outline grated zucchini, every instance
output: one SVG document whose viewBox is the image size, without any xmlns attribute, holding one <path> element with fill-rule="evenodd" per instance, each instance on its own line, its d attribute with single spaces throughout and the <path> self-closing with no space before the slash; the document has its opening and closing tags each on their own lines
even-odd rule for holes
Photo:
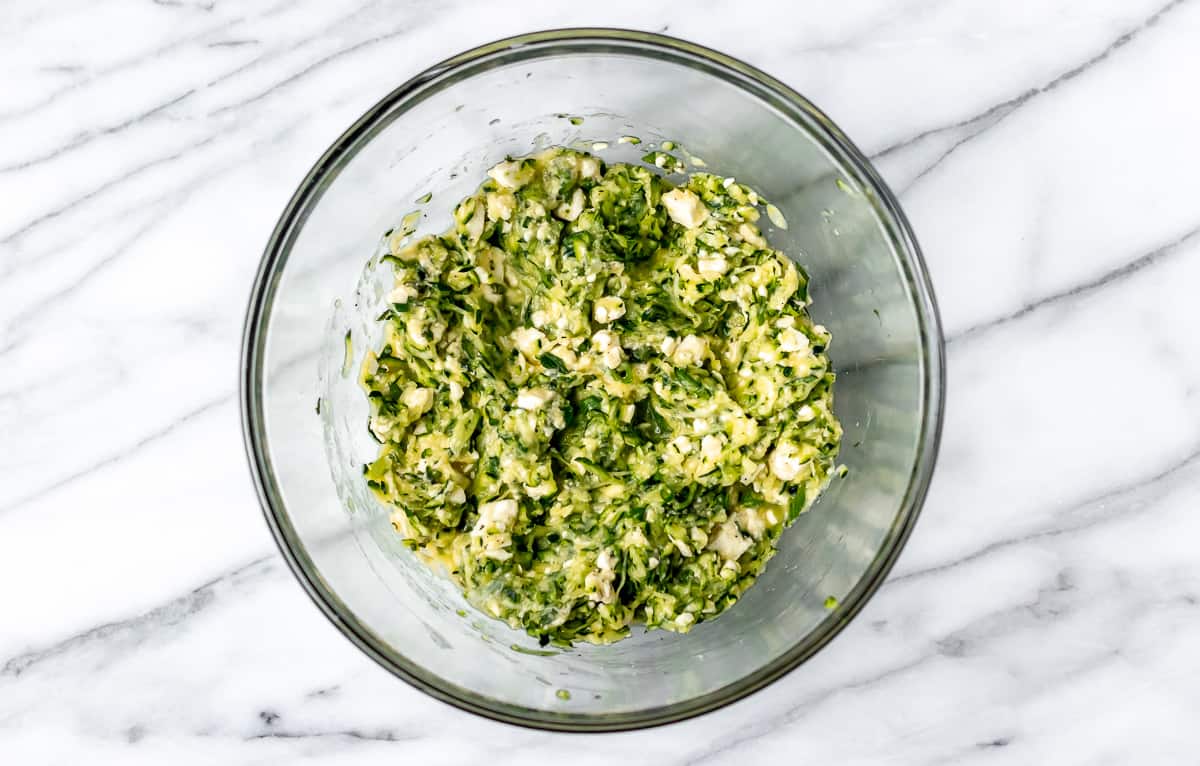
<svg viewBox="0 0 1200 766">
<path fill-rule="evenodd" d="M 785 526 L 812 505 L 833 474 L 842 431 L 832 412 L 833 374 L 826 354 L 831 335 L 808 317 L 808 278 L 801 268 L 767 244 L 757 226 L 759 195 L 735 180 L 698 172 L 677 187 L 647 167 L 606 163 L 586 153 L 557 148 L 497 165 L 476 193 L 457 204 L 452 230 L 408 244 L 394 236 L 388 241 L 396 282 L 383 316 L 385 339 L 363 362 L 362 381 L 372 407 L 369 429 L 382 448 L 363 476 L 381 500 L 392 507 L 392 523 L 407 545 L 446 569 L 478 609 L 548 643 L 610 642 L 626 636 L 633 622 L 683 633 L 729 608 L 760 574 Z"/>
</svg>

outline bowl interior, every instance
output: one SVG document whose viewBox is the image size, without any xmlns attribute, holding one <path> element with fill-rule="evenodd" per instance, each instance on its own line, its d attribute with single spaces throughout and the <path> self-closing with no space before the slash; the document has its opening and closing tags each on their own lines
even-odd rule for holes
<svg viewBox="0 0 1200 766">
<path fill-rule="evenodd" d="M 264 263 L 247 327 L 247 422 L 249 443 L 270 521 L 296 571 L 319 604 L 356 643 L 388 668 L 445 700 L 504 719 L 563 728 L 612 728 L 655 723 L 703 711 L 759 687 L 817 650 L 856 611 L 886 572 L 910 527 L 932 467 L 940 394 L 940 341 L 920 262 L 902 221 L 870 170 L 819 113 L 777 84 L 710 53 L 661 38 L 598 34 L 537 37 L 464 55 L 399 90 L 350 130 L 320 163 L 285 214 Z M 475 189 L 492 163 L 554 144 L 586 148 L 611 161 L 633 161 L 668 139 L 691 167 L 736 177 L 779 206 L 788 228 L 763 224 L 769 240 L 801 263 L 812 277 L 813 317 L 831 330 L 837 412 L 846 430 L 841 459 L 850 470 L 783 536 L 779 551 L 756 586 L 729 612 L 685 635 L 641 631 L 617 645 L 544 651 L 526 636 L 472 610 L 451 584 L 434 575 L 400 544 L 383 508 L 367 490 L 360 472 L 379 446 L 367 434 L 368 406 L 356 379 L 363 354 L 382 339 L 375 322 L 391 284 L 390 268 L 377 258 L 382 234 L 419 210 L 418 235 L 443 230 L 455 201 Z"/>
</svg>

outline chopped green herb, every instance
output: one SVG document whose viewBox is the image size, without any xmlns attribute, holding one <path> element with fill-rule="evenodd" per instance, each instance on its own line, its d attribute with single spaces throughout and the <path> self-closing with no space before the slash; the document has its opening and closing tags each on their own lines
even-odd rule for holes
<svg viewBox="0 0 1200 766">
<path fill-rule="evenodd" d="M 837 598 L 833 596 L 828 596 L 824 602 L 824 608 L 827 610 L 834 610 L 839 606 L 839 602 Z"/>
</svg>

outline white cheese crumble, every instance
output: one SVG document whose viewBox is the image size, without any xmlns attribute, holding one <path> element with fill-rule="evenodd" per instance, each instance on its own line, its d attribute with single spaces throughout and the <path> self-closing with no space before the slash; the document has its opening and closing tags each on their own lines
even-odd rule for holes
<svg viewBox="0 0 1200 766">
<path fill-rule="evenodd" d="M 434 397 L 434 392 L 431 388 L 417 387 L 405 391 L 400 399 L 408 409 L 422 413 L 426 411 L 431 407 Z"/>
<path fill-rule="evenodd" d="M 772 452 L 769 461 L 771 472 L 778 478 L 784 481 L 794 480 L 802 470 L 804 463 L 800 458 L 796 446 L 787 442 L 780 442 Z"/>
<path fill-rule="evenodd" d="M 694 365 L 703 359 L 707 352 L 707 340 L 690 333 L 682 339 L 672 352 L 671 361 L 675 364 L 681 366 Z"/>
<path fill-rule="evenodd" d="M 588 598 L 594 602 L 609 604 L 615 600 L 615 591 L 612 584 L 615 579 L 615 560 L 608 550 L 603 550 L 595 559 L 595 569 L 585 577 L 584 586 L 592 590 Z"/>
<path fill-rule="evenodd" d="M 614 296 L 608 296 L 596 300 L 593 309 L 593 316 L 594 320 L 602 324 L 606 324 L 622 317 L 625 313 L 625 305 L 621 298 Z"/>
<path fill-rule="evenodd" d="M 499 185 L 508 189 L 518 189 L 528 183 L 532 174 L 530 170 L 522 167 L 522 162 L 514 160 L 510 160 L 499 163 L 488 170 L 487 175 L 496 181 Z"/>
<path fill-rule="evenodd" d="M 698 273 L 702 276 L 712 278 L 718 277 L 724 274 L 728 269 L 728 261 L 722 256 L 717 255 L 709 258 L 700 258 L 698 261 Z"/>
<path fill-rule="evenodd" d="M 697 195 L 689 190 L 683 189 L 674 189 L 663 194 L 661 200 L 670 218 L 677 223 L 687 228 L 695 228 L 701 225 L 709 215 L 709 211 Z"/>
<path fill-rule="evenodd" d="M 487 216 L 491 219 L 497 221 L 503 220 L 506 221 L 510 219 L 516 207 L 516 201 L 515 197 L 511 192 L 505 191 L 487 193 L 485 198 L 486 202 Z"/>
<path fill-rule="evenodd" d="M 516 398 L 516 406 L 522 410 L 531 411 L 539 409 L 555 398 L 555 392 L 545 389 L 522 389 L 518 394 Z"/>
<path fill-rule="evenodd" d="M 809 339 L 800 331 L 791 327 L 786 327 L 779 333 L 778 340 L 780 350 L 786 353 L 801 352 L 806 351 L 809 347 Z"/>
<path fill-rule="evenodd" d="M 540 354 L 547 341 L 547 337 L 540 330 L 533 328 L 517 328 L 512 331 L 510 336 L 517 349 L 528 358 L 533 358 Z"/>
<path fill-rule="evenodd" d="M 399 285 L 388 294 L 387 299 L 389 303 L 398 304 L 405 304 L 418 295 L 416 287 L 409 285 Z"/>
<path fill-rule="evenodd" d="M 743 536 L 734 521 L 730 519 L 721 524 L 709 542 L 708 547 L 716 552 L 726 560 L 735 561 L 751 547 L 752 541 Z"/>
<path fill-rule="evenodd" d="M 575 221 L 584 209 L 586 198 L 582 189 L 576 188 L 569 202 L 563 202 L 556 208 L 555 213 L 559 218 L 568 221 Z"/>
<path fill-rule="evenodd" d="M 492 531 L 506 531 L 515 519 L 518 511 L 518 506 L 516 501 L 510 498 L 483 503 L 479 507 L 479 518 L 474 528 L 475 532 L 482 534 Z"/>
</svg>

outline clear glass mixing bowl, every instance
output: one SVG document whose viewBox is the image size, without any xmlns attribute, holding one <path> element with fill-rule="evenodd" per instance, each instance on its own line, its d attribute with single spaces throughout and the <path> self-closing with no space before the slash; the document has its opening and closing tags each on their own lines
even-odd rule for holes
<svg viewBox="0 0 1200 766">
<path fill-rule="evenodd" d="M 383 667 L 439 699 L 496 719 L 557 730 L 613 730 L 660 724 L 712 710 L 761 688 L 813 655 L 848 623 L 884 579 L 913 527 L 933 470 L 942 413 L 944 374 L 940 328 L 932 293 L 915 240 L 894 198 L 863 156 L 821 112 L 787 86 L 742 63 L 704 48 L 658 35 L 616 30 L 565 30 L 498 41 L 438 64 L 394 91 L 347 130 L 312 169 L 284 212 L 266 249 L 249 306 L 242 359 L 243 413 L 248 454 L 267 520 L 290 567 L 318 606 L 347 637 Z M 367 435 L 367 402 L 355 379 L 365 350 L 380 345 L 374 319 L 382 309 L 391 271 L 375 257 L 383 233 L 420 208 L 419 234 L 444 230 L 454 202 L 473 190 L 493 163 L 549 145 L 593 146 L 608 161 L 632 161 L 663 140 L 677 141 L 687 156 L 702 158 L 709 171 L 736 177 L 778 205 L 790 225 L 765 229 L 772 244 L 800 260 L 812 276 L 813 316 L 833 332 L 830 355 L 837 374 L 836 411 L 846 429 L 841 459 L 849 469 L 781 539 L 780 549 L 758 582 L 729 612 L 685 635 L 640 631 L 616 645 L 544 652 L 532 639 L 471 609 L 451 584 L 435 576 L 403 546 L 360 475 L 378 447 Z M 625 135 L 638 136 L 641 145 L 618 142 Z M 432 203 L 414 203 L 431 191 Z"/>
</svg>

